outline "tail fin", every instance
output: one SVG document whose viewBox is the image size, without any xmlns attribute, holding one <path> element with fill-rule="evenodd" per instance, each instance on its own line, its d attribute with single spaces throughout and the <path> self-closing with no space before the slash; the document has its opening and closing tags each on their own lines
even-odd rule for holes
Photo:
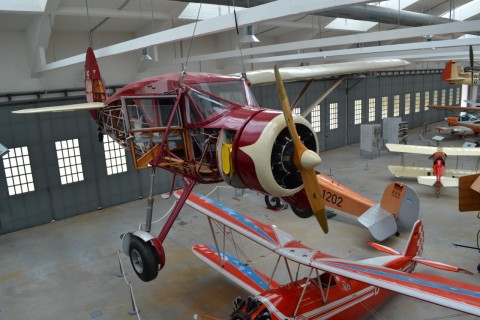
<svg viewBox="0 0 480 320">
<path fill-rule="evenodd" d="M 460 78 L 458 72 L 458 68 L 456 62 L 452 60 L 451 60 L 446 63 L 446 64 L 445 68 L 442 74 L 442 80 L 443 80 L 450 83 L 451 84 L 455 83 L 455 80 L 463 80 L 463 78 Z"/>
<path fill-rule="evenodd" d="M 106 91 L 102 81 L 101 75 L 93 49 L 89 47 L 86 52 L 85 69 L 85 82 L 86 98 L 87 102 L 104 102 L 107 98 Z M 96 117 L 97 110 L 91 110 L 92 115 L 95 119 Z"/>
<path fill-rule="evenodd" d="M 413 228 L 406 246 L 405 250 L 403 254 L 394 249 L 375 243 L 369 241 L 368 244 L 377 250 L 393 255 L 402 255 L 409 258 L 414 262 L 418 263 L 438 269 L 446 271 L 467 273 L 468 274 L 473 274 L 473 273 L 465 269 L 454 266 L 431 260 L 420 257 L 423 251 L 424 237 L 423 221 L 417 220 Z M 413 264 L 409 272 L 413 271 L 415 264 Z"/>
<path fill-rule="evenodd" d="M 358 218 L 359 222 L 369 229 L 373 236 L 379 241 L 381 241 L 396 233 L 397 229 L 410 230 L 419 217 L 419 200 L 414 190 L 405 184 L 395 182 L 388 185 L 385 190 L 380 204 L 374 205 Z"/>
<path fill-rule="evenodd" d="M 413 228 L 406 246 L 405 250 L 403 254 L 405 256 L 413 257 L 417 256 L 421 256 L 423 250 L 424 236 L 423 223 L 421 220 L 417 220 Z"/>
</svg>

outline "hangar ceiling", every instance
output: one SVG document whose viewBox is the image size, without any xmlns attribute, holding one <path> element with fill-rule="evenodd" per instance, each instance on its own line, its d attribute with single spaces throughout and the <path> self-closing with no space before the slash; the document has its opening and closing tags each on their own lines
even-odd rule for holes
<svg viewBox="0 0 480 320">
<path fill-rule="evenodd" d="M 55 32 L 83 32 L 87 33 L 118 32 L 131 34 L 132 40 L 104 48 L 97 48 L 99 57 L 112 55 L 190 38 L 194 29 L 196 35 L 219 34 L 230 32 L 235 28 L 235 19 L 241 33 L 246 25 L 252 25 L 259 43 L 242 45 L 247 63 L 273 62 L 296 63 L 326 59 L 333 61 L 357 59 L 366 56 L 393 56 L 421 62 L 430 61 L 444 61 L 449 59 L 468 60 L 468 46 L 472 45 L 476 53 L 480 47 L 480 0 L 393 0 L 374 2 L 354 0 L 326 1 L 302 0 L 208 0 L 201 2 L 154 0 L 20 0 L 16 1 L 0 0 L 0 31 L 18 31 L 27 33 L 30 55 L 37 57 L 39 47 L 48 47 Z M 37 72 L 49 70 L 83 61 L 83 52 L 78 55 L 58 61 L 44 61 L 34 58 Z M 238 58 L 240 54 L 239 50 L 229 50 L 218 52 L 212 51 L 190 59 L 199 61 Z M 200 23 L 194 24 L 198 15 Z M 263 42 L 262 38 L 271 40 Z"/>
</svg>

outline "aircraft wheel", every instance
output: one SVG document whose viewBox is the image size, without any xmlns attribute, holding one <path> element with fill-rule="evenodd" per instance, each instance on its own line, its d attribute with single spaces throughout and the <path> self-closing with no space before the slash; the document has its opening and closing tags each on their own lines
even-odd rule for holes
<svg viewBox="0 0 480 320">
<path fill-rule="evenodd" d="M 298 217 L 303 219 L 311 217 L 313 214 L 313 212 L 311 208 L 299 209 L 293 206 L 291 206 L 292 210 L 295 214 Z"/>
<path fill-rule="evenodd" d="M 480 264 L 478 264 L 477 266 L 477 270 L 480 274 Z"/>
<path fill-rule="evenodd" d="M 145 282 L 148 282 L 153 280 L 157 277 L 159 269 L 158 264 L 158 256 L 156 251 L 154 247 L 149 243 L 143 241 L 137 237 L 133 236 L 131 240 L 129 250 L 129 255 L 132 266 L 135 272 L 140 279 Z"/>
<path fill-rule="evenodd" d="M 243 311 L 239 310 L 235 311 L 230 315 L 230 320 L 249 320 L 250 318 L 248 314 Z"/>
<path fill-rule="evenodd" d="M 268 209 L 275 210 L 279 209 L 280 207 L 280 198 L 267 195 L 265 195 L 265 203 Z"/>
</svg>

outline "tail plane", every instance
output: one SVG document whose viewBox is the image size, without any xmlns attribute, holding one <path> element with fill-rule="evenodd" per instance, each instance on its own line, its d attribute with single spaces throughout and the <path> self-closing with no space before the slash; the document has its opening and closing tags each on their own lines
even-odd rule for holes
<svg viewBox="0 0 480 320">
<path fill-rule="evenodd" d="M 368 241 L 369 245 L 379 251 L 387 253 L 391 255 L 399 255 L 405 257 L 410 258 L 413 262 L 432 267 L 438 269 L 446 271 L 467 273 L 468 274 L 473 274 L 473 273 L 465 269 L 454 266 L 431 260 L 421 257 L 423 252 L 424 238 L 424 228 L 422 220 L 417 220 L 412 230 L 404 251 L 403 253 L 389 247 L 379 244 Z M 413 272 L 414 265 L 411 270 Z"/>
<path fill-rule="evenodd" d="M 405 184 L 395 182 L 389 184 L 385 190 L 380 203 L 373 206 L 360 216 L 358 220 L 361 224 L 367 227 L 376 240 L 381 241 L 396 233 L 397 229 L 410 230 L 418 219 L 419 215 L 419 200 L 414 190 Z"/>
</svg>

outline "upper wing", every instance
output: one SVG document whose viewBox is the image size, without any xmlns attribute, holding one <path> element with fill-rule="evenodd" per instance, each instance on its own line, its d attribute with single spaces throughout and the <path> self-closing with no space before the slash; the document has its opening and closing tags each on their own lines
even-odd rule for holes
<svg viewBox="0 0 480 320">
<path fill-rule="evenodd" d="M 468 313 L 480 316 L 480 286 L 473 285 L 454 280 L 427 274 L 419 273 L 410 274 L 392 269 L 339 259 L 320 259 L 312 261 L 311 265 L 316 268 L 353 279 L 374 285 L 379 287 L 426 301 L 437 304 Z"/>
<path fill-rule="evenodd" d="M 437 151 L 437 147 L 426 146 L 412 145 L 399 144 L 387 143 L 386 146 L 391 152 L 402 152 L 419 154 L 423 154 L 430 155 L 436 152 Z"/>
<path fill-rule="evenodd" d="M 471 107 L 453 106 L 446 106 L 432 105 L 427 106 L 430 108 L 439 109 L 455 110 L 464 111 L 469 111 L 467 110 L 474 111 L 480 111 L 480 107 Z"/>
<path fill-rule="evenodd" d="M 419 273 L 411 274 L 383 267 L 360 262 L 354 262 L 333 257 L 313 250 L 292 239 L 292 236 L 273 226 L 269 226 L 239 213 L 207 197 L 192 193 L 186 203 L 201 212 L 251 239 L 265 247 L 295 262 L 360 281 L 393 291 L 475 315 L 480 316 L 480 286 L 473 285 L 437 276 Z M 179 197 L 183 191 L 177 189 L 174 196 Z"/>
<path fill-rule="evenodd" d="M 280 255 L 302 264 L 308 265 L 314 254 L 330 257 L 311 249 L 296 240 L 289 234 L 275 226 L 267 225 L 244 215 L 214 200 L 202 195 L 192 192 L 187 199 L 186 204 L 215 220 L 263 246 L 264 247 Z M 182 193 L 183 190 L 178 190 L 173 193 L 178 199 Z"/>
<path fill-rule="evenodd" d="M 296 81 L 313 79 L 323 77 L 335 76 L 352 74 L 390 68 L 406 66 L 406 65 L 410 64 L 408 61 L 400 59 L 371 59 L 373 60 L 354 61 L 350 62 L 336 63 L 321 65 L 317 65 L 298 67 L 290 67 L 280 68 L 281 77 L 285 81 Z M 247 78 L 252 84 L 263 84 L 275 82 L 275 77 L 273 69 L 246 72 Z"/>
<path fill-rule="evenodd" d="M 50 112 L 55 112 L 72 111 L 81 110 L 100 109 L 104 107 L 104 104 L 100 102 L 90 102 L 88 103 L 84 103 L 76 104 L 61 106 L 55 106 L 35 108 L 25 109 L 12 111 L 12 113 L 23 114 L 39 113 Z"/>
<path fill-rule="evenodd" d="M 418 154 L 422 154 L 431 155 L 438 151 L 438 147 L 425 146 L 413 145 L 395 144 L 387 143 L 386 146 L 390 151 L 395 152 L 402 152 Z M 480 148 L 475 148 L 453 147 L 441 147 L 442 151 L 446 153 L 448 157 L 450 155 L 454 156 L 458 155 L 467 156 L 480 156 Z"/>
</svg>

